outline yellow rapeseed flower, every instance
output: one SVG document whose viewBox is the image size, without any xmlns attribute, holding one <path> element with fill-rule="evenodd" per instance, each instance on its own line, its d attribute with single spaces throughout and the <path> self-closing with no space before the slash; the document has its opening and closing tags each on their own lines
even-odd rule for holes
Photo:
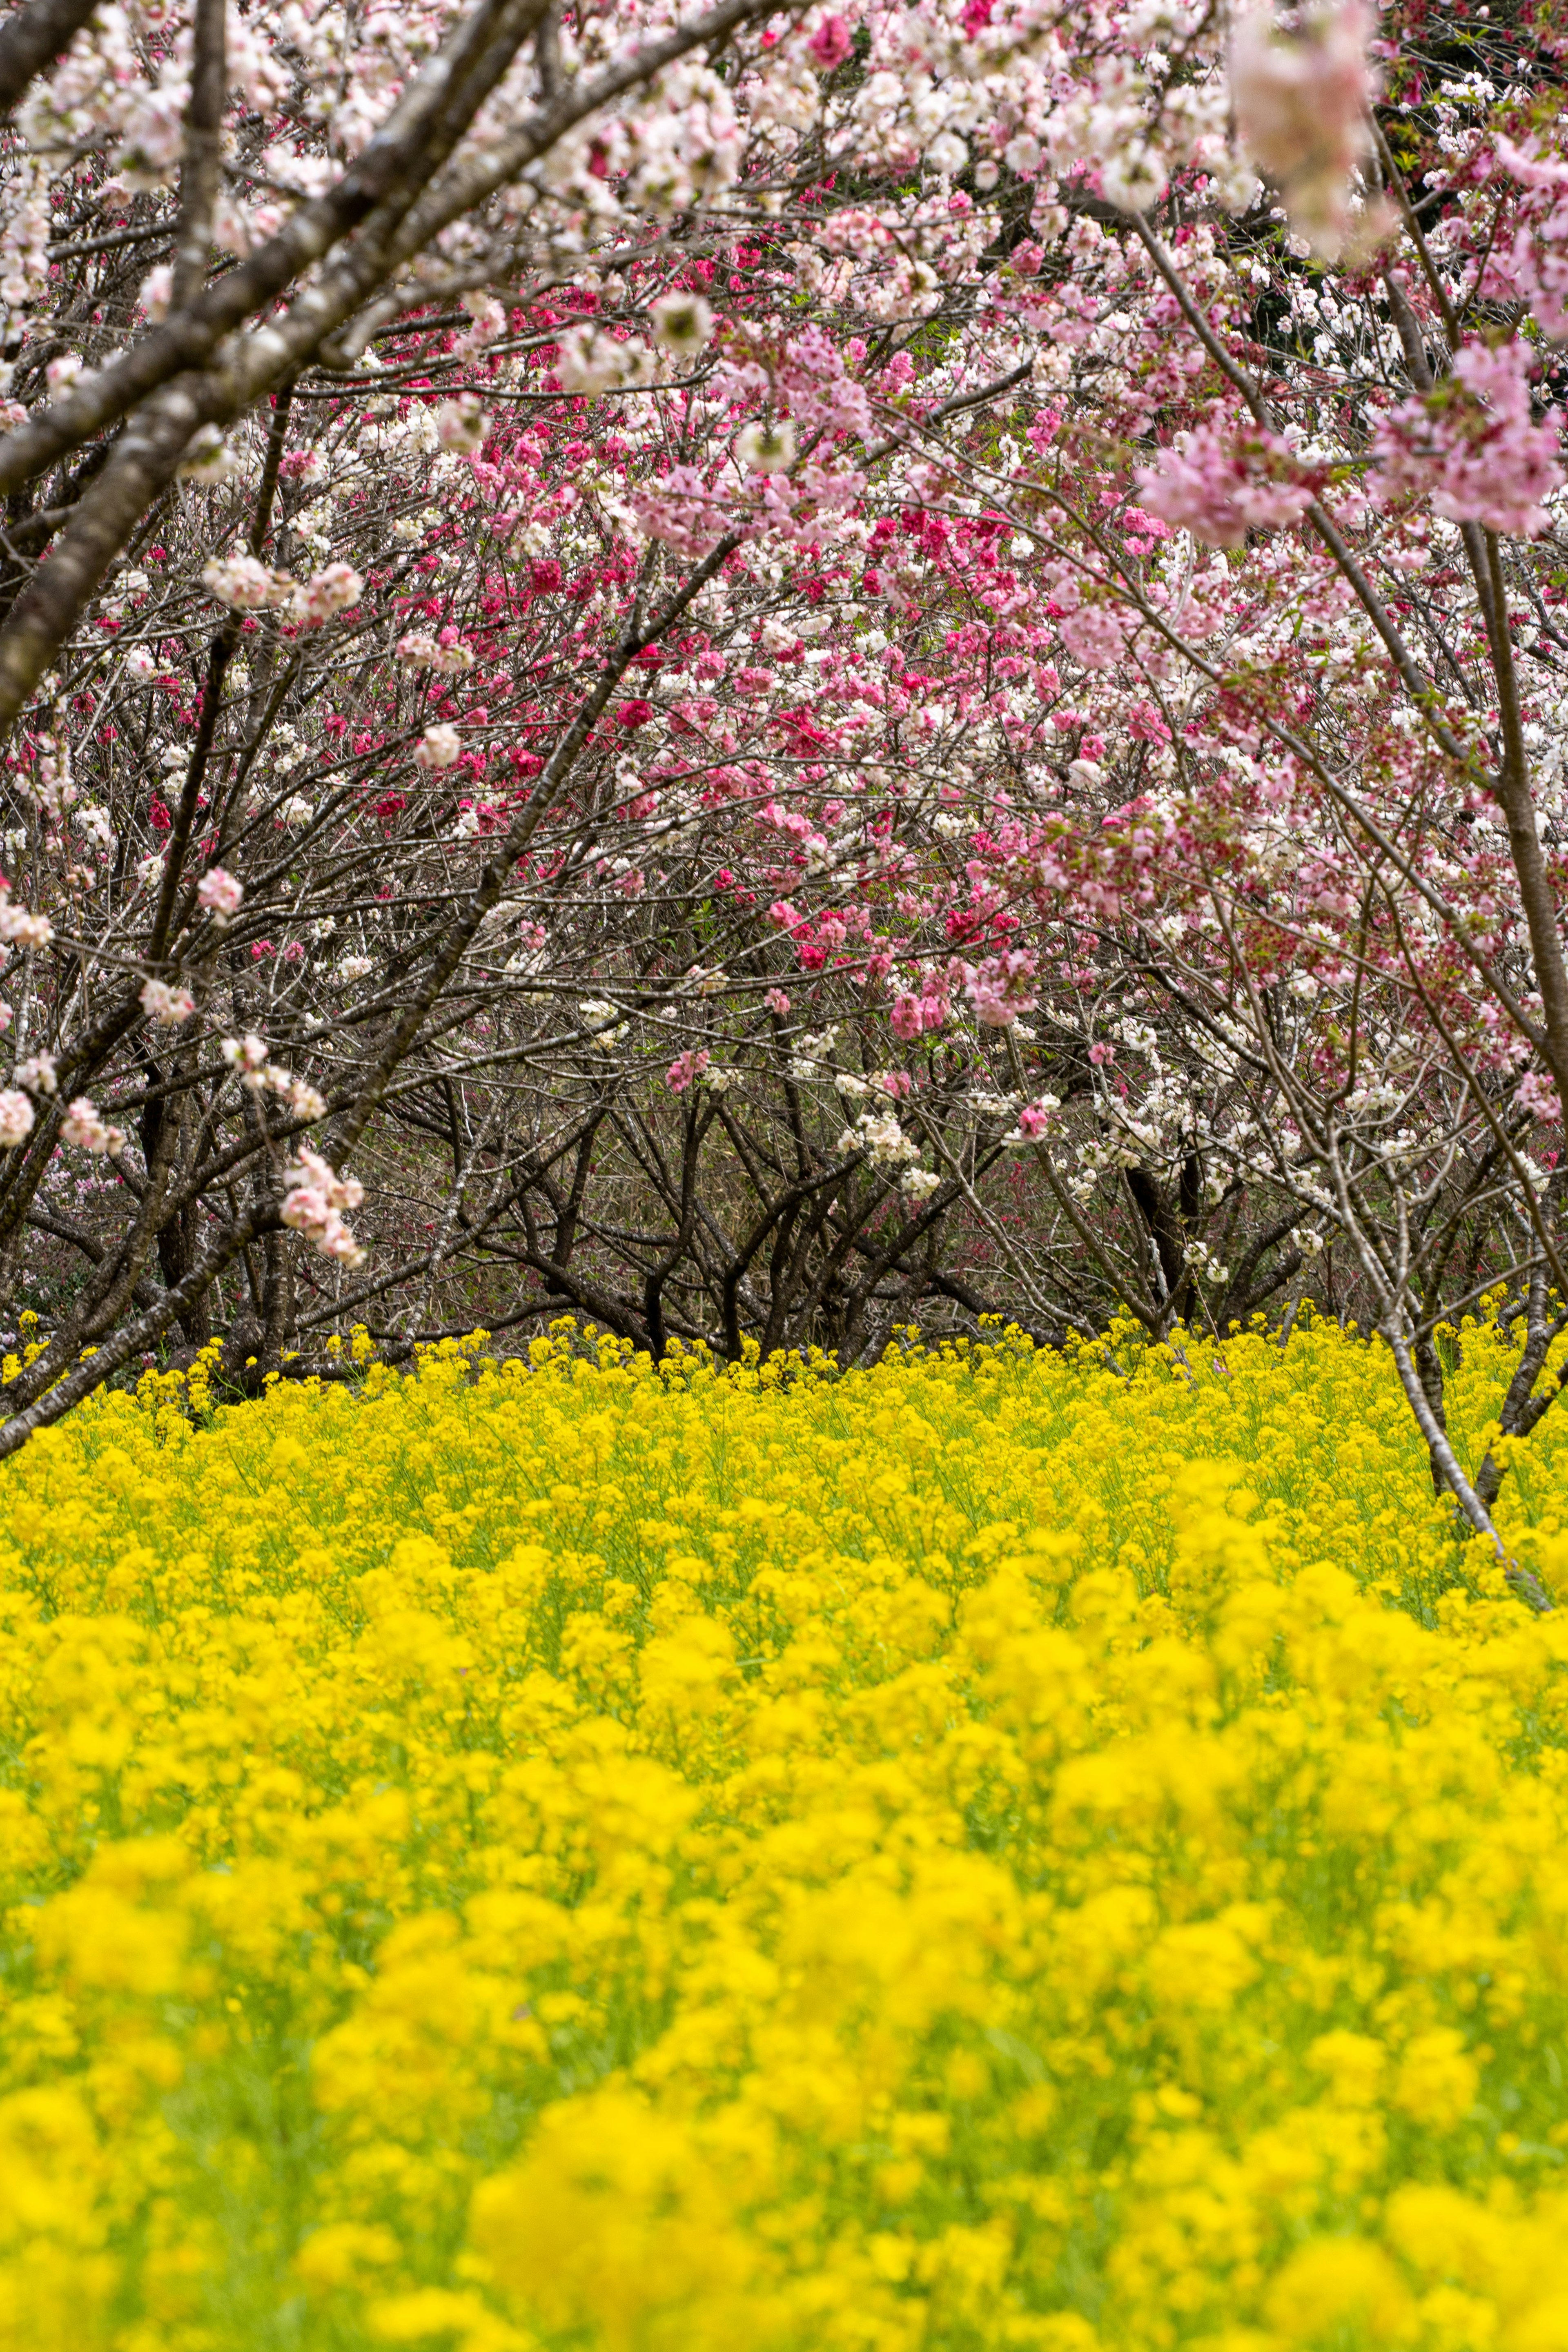
<svg viewBox="0 0 1568 2352">
<path fill-rule="evenodd" d="M 727 1368 L 688 1348 L 658 1367 L 565 1322 L 504 1361 L 476 1334 L 395 1375 L 354 1336 L 355 1385 L 279 1381 L 254 1405 L 214 1407 L 210 1363 L 100 1398 L 33 1443 L 0 1477 L 0 2352 L 1564 2352 L 1568 2335 L 1568 1614 L 1527 1612 L 1489 1555 L 1455 1538 L 1381 1355 L 1308 1315 L 1283 1349 L 1260 1332 L 1151 1350 L 1130 1327 L 1053 1356 L 1003 1330 L 839 1377 L 825 1358 Z M 1513 1470 L 1501 1517 L 1516 1558 L 1568 1593 L 1564 1439 L 1551 1418 Z M 1449 1338 L 1454 1443 L 1477 1462 L 1511 1360 L 1484 1317 Z"/>
</svg>

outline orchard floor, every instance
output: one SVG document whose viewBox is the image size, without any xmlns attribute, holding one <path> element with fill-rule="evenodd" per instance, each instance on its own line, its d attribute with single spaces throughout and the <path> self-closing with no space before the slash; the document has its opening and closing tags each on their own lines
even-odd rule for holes
<svg viewBox="0 0 1568 2352">
<path fill-rule="evenodd" d="M 7 2352 L 346 2352 L 388 2344 L 492 2352 L 985 2352 L 1006 2347 L 1566 2352 L 1568 2336 L 1568 1613 L 1532 1618 L 1447 1530 L 1384 1359 L 1324 1325 L 1163 1360 L 1115 1345 L 1121 1371 L 995 1347 L 906 1357 L 844 1380 L 628 1362 L 563 1332 L 505 1367 L 447 1347 L 406 1380 L 373 1369 L 363 1389 L 293 1387 L 216 1413 L 158 1381 L 82 1411 L 0 1473 L 0 2346 Z M 1568 1421 L 1548 1424 L 1510 1486 L 1510 1540 L 1551 1588 L 1568 1581 Z M 1456 1425 L 1479 1446 L 1501 1357 L 1471 1330 Z"/>
</svg>

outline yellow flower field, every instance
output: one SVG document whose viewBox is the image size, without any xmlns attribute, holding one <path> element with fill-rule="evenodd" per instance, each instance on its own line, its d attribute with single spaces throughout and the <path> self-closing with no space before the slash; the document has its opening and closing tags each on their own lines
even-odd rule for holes
<svg viewBox="0 0 1568 2352">
<path fill-rule="evenodd" d="M 22 2352 L 332 2352 L 399 2344 L 493 2352 L 992 2352 L 992 2347 L 1566 2352 L 1568 2327 L 1568 1612 L 1533 1617 L 1447 1528 L 1383 1357 L 1310 1323 L 1282 1350 L 1259 1336 L 1156 1358 L 1123 1332 L 1069 1363 L 1017 1343 L 900 1357 L 841 1381 L 684 1360 L 658 1370 L 563 1330 L 516 1363 L 447 1346 L 405 1380 L 372 1367 L 363 1388 L 295 1386 L 218 1412 L 155 1376 L 43 1434 L 0 1475 L 0 1866 L 5 1872 L 0 2105 L 0 2345 Z M 1563 1433 L 1549 1418 L 1504 1503 L 1511 1541 L 1550 1588 L 1568 1581 Z M 1463 1441 L 1479 1448 L 1501 1359 L 1487 1330 L 1466 1331 Z"/>
</svg>

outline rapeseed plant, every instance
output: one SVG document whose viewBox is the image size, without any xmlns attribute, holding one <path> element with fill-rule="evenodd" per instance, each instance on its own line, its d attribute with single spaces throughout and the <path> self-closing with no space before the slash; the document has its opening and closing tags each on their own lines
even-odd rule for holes
<svg viewBox="0 0 1568 2352">
<path fill-rule="evenodd" d="M 446 1344 L 404 1378 L 372 1364 L 358 1392 L 307 1383 L 215 1412 L 205 1381 L 153 1375 L 38 1436 L 0 1478 L 0 2347 L 98 2352 L 350 2352 L 384 2344 L 551 2352 L 1563 2352 L 1568 2336 L 1568 1613 L 1531 1616 L 1479 1549 L 1457 1544 L 1381 1355 L 1308 1317 L 1283 1349 L 1260 1334 L 1152 1352 L 1121 1328 L 1068 1360 L 1000 1333 L 987 1346 L 898 1349 L 874 1370 L 640 1360 L 563 1326 L 513 1361 Z M 1568 1578 L 1560 1443 L 1550 1421 L 1515 1467 L 1509 1541 L 1550 1590 Z M 1479 1459 L 1507 1352 L 1487 1323 L 1462 1332 L 1454 1435 Z"/>
</svg>

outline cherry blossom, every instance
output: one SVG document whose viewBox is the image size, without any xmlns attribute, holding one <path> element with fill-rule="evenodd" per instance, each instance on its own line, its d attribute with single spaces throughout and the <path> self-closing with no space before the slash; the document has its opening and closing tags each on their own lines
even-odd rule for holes
<svg viewBox="0 0 1568 2352">
<path fill-rule="evenodd" d="M 305 1236 L 321 1255 L 352 1267 L 363 1262 L 364 1255 L 343 1221 L 342 1212 L 358 1208 L 364 1198 L 362 1185 L 352 1177 L 340 1178 L 320 1155 L 301 1145 L 297 1159 L 285 1168 L 283 1180 L 286 1190 L 281 1210 L 283 1223 Z"/>
<path fill-rule="evenodd" d="M 222 867 L 213 866 L 202 878 L 197 888 L 197 901 L 221 922 L 226 922 L 237 913 L 244 898 L 243 886 L 234 876 Z"/>
<path fill-rule="evenodd" d="M 178 1026 L 189 1020 L 195 1010 L 195 1001 L 188 988 L 151 976 L 143 982 L 139 999 L 142 1011 L 155 1024 L 165 1026 Z"/>
<path fill-rule="evenodd" d="M 1350 181 L 1371 151 L 1367 125 L 1373 87 L 1366 49 L 1373 21 L 1362 0 L 1331 0 L 1320 10 L 1304 9 L 1288 30 L 1267 0 L 1254 0 L 1238 14 L 1230 50 L 1230 84 L 1241 142 L 1253 163 L 1279 186 L 1295 228 L 1323 257 L 1337 258 L 1352 229 Z"/>
<path fill-rule="evenodd" d="M 414 752 L 416 763 L 425 769 L 437 771 L 448 769 L 456 763 L 461 751 L 461 739 L 454 726 L 442 722 L 426 729 Z"/>
<path fill-rule="evenodd" d="M 1532 418 L 1531 386 L 1535 363 L 1528 346 L 1514 338 L 1497 349 L 1473 341 L 1456 355 L 1451 376 L 1432 394 L 1403 403 L 1383 422 L 1375 445 L 1385 494 L 1426 493 L 1436 512 L 1456 521 L 1478 520 L 1494 530 L 1536 538 L 1548 527 L 1547 501 L 1564 481 L 1558 419 L 1550 412 L 1538 422 Z"/>
<path fill-rule="evenodd" d="M 1139 467 L 1134 475 L 1140 499 L 1146 510 L 1213 547 L 1239 547 L 1250 530 L 1276 529 L 1297 520 L 1311 502 L 1312 489 L 1300 480 L 1296 454 L 1279 436 L 1247 421 L 1224 425 L 1211 424 L 1183 431 L 1156 464 Z"/>
<path fill-rule="evenodd" d="M 23 1143 L 34 1127 L 36 1115 L 32 1103 L 26 1094 L 15 1088 L 0 1089 L 0 1150 L 12 1150 Z"/>
<path fill-rule="evenodd" d="M 117 1156 L 125 1149 L 124 1130 L 104 1121 L 89 1097 L 82 1096 L 72 1099 L 60 1127 L 61 1141 L 97 1156 Z"/>
</svg>

